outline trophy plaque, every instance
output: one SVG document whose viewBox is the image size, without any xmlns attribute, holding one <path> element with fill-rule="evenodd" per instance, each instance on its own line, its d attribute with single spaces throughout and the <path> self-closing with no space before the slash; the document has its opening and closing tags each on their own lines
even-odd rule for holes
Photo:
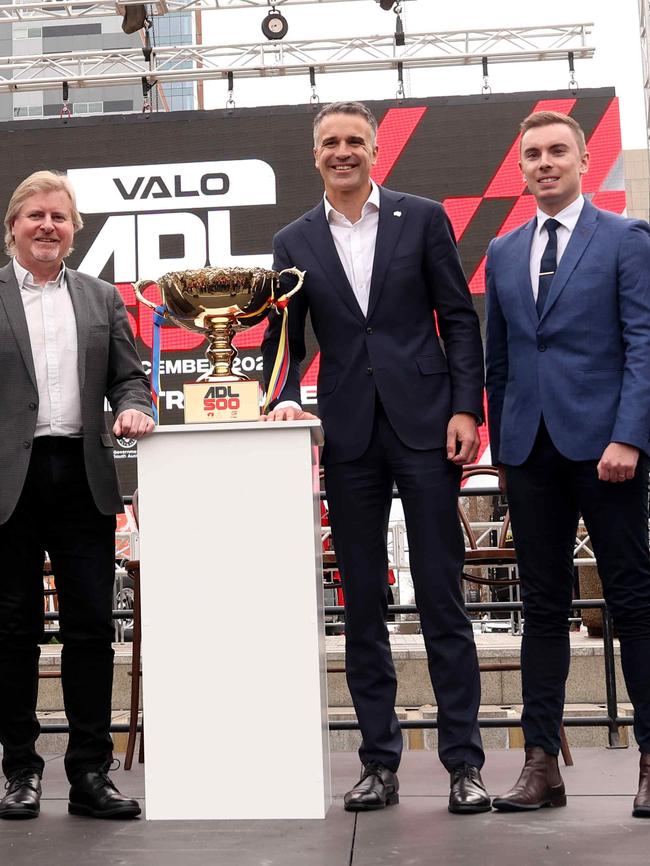
<svg viewBox="0 0 650 866">
<path fill-rule="evenodd" d="M 280 343 L 271 384 L 268 391 L 267 405 L 275 389 L 276 371 L 287 369 L 286 359 L 279 356 L 289 351 L 286 336 L 288 300 L 302 287 L 305 272 L 291 267 L 279 272 L 260 268 L 210 267 L 201 269 L 167 273 L 156 281 L 163 301 L 160 307 L 143 297 L 142 290 L 155 282 L 151 280 L 140 280 L 133 285 L 137 299 L 155 311 L 154 321 L 159 325 L 165 319 L 189 331 L 204 334 L 209 342 L 206 354 L 212 368 L 196 382 L 184 385 L 184 423 L 257 420 L 260 413 L 260 385 L 243 374 L 233 373 L 232 365 L 237 353 L 232 344 L 235 331 L 256 325 L 264 319 L 271 307 L 283 316 L 283 336 Z M 289 291 L 280 296 L 280 279 L 285 273 L 297 277 L 297 284 Z M 157 400 L 157 387 L 153 384 L 154 404 Z"/>
</svg>

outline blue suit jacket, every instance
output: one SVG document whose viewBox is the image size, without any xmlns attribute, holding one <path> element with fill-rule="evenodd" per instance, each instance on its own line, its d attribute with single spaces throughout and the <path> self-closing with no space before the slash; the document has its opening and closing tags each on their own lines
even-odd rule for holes
<svg viewBox="0 0 650 866">
<path fill-rule="evenodd" d="M 630 444 L 650 454 L 650 229 L 646 223 L 600 210 L 586 202 L 557 270 L 542 317 L 538 317 L 532 292 L 529 265 L 535 219 L 489 244 L 487 263 L 487 380 L 490 436 L 493 462 L 521 465 L 531 453 L 542 415 L 555 447 L 570 460 L 597 460 L 611 441 Z"/>
<path fill-rule="evenodd" d="M 289 304 L 289 338 L 291 357 L 288 381 L 279 399 L 300 402 L 299 366 L 305 355 L 304 323 L 308 312 L 322 353 L 318 383 L 318 406 L 326 438 L 326 459 L 330 462 L 350 461 L 361 455 L 368 445 L 375 414 L 376 391 L 396 434 L 413 449 L 443 448 L 450 414 L 462 411 L 482 417 L 483 357 L 479 326 L 455 245 L 452 228 L 439 202 L 381 189 L 379 222 L 367 317 L 363 315 L 338 257 L 322 203 L 279 232 L 274 239 L 274 268 L 295 266 L 307 271 L 305 283 Z M 271 312 L 263 347 L 265 372 L 268 380 L 278 342 L 280 318 Z M 435 311 L 444 352 L 433 320 Z"/>
</svg>

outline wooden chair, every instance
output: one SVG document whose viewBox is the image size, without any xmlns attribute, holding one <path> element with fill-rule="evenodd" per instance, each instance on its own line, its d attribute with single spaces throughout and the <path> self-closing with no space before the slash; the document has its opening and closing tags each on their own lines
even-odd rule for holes
<svg viewBox="0 0 650 866">
<path fill-rule="evenodd" d="M 510 527 L 510 516 L 507 510 L 498 532 L 496 545 L 487 545 L 479 541 L 467 514 L 459 501 L 458 510 L 461 523 L 467 542 L 465 552 L 465 567 L 484 567 L 484 574 L 476 575 L 463 571 L 462 576 L 464 581 L 484 586 L 513 587 L 519 585 L 519 578 L 516 569 L 516 550 L 508 538 Z M 521 671 L 520 662 L 479 662 L 479 671 L 484 672 Z M 468 466 L 464 468 L 462 481 L 475 477 L 487 475 L 498 479 L 498 469 L 493 466 Z M 563 723 L 560 729 L 561 751 L 565 766 L 573 766 L 573 760 Z M 508 577 L 490 576 L 489 569 L 505 566 L 508 570 Z"/>
<path fill-rule="evenodd" d="M 140 582 L 140 560 L 128 560 L 122 564 L 133 583 L 133 618 L 131 675 L 131 688 L 129 714 L 129 728 L 125 755 L 124 770 L 131 770 L 137 737 L 137 729 L 140 706 L 140 683 L 142 674 L 141 663 L 141 642 L 142 636 Z M 138 493 L 137 488 L 133 494 L 132 507 L 136 527 L 139 527 L 138 512 Z M 138 757 L 138 763 L 144 763 L 144 722 L 141 729 Z"/>
<path fill-rule="evenodd" d="M 48 558 L 44 564 L 43 571 L 44 612 L 52 612 L 58 610 L 57 592 L 53 581 L 51 564 Z M 60 668 L 44 669 L 39 667 L 38 679 L 61 679 L 61 673 Z M 48 632 L 44 630 L 43 642 L 47 642 L 49 638 Z"/>
</svg>

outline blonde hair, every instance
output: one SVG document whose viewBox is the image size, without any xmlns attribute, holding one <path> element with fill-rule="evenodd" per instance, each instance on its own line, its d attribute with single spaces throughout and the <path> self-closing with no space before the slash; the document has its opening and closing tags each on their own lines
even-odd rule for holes
<svg viewBox="0 0 650 866">
<path fill-rule="evenodd" d="M 75 232 L 83 228 L 83 221 L 77 207 L 75 194 L 71 183 L 64 174 L 57 172 L 44 170 L 33 173 L 21 182 L 12 195 L 8 205 L 4 220 L 5 232 L 5 249 L 8 255 L 15 255 L 15 245 L 13 233 L 13 224 L 16 219 L 23 204 L 26 200 L 37 193 L 64 192 L 71 201 L 72 221 Z"/>
<path fill-rule="evenodd" d="M 576 140 L 581 154 L 584 154 L 586 150 L 586 143 L 584 131 L 574 118 L 563 113 L 552 111 L 538 111 L 529 115 L 521 122 L 520 126 L 521 140 L 526 132 L 531 129 L 556 124 L 563 124 L 569 127 L 572 131 Z"/>
</svg>

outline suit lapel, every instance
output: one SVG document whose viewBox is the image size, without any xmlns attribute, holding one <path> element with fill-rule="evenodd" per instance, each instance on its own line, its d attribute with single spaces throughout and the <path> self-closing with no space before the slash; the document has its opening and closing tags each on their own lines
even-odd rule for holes
<svg viewBox="0 0 650 866">
<path fill-rule="evenodd" d="M 379 219 L 369 298 L 367 318 L 370 319 L 379 299 L 389 265 L 407 217 L 407 209 L 403 195 L 380 188 L 380 204 Z"/>
<path fill-rule="evenodd" d="M 513 257 L 517 262 L 517 283 L 522 293 L 522 301 L 527 314 L 534 328 L 537 329 L 539 319 L 533 295 L 530 272 L 530 253 L 535 230 L 537 226 L 537 221 L 536 217 L 523 226 L 519 235 Z"/>
<path fill-rule="evenodd" d="M 36 375 L 33 361 L 32 350 L 24 307 L 12 262 L 0 269 L 0 301 L 4 307 L 9 324 L 13 332 L 31 380 L 35 388 L 37 388 Z"/>
<path fill-rule="evenodd" d="M 86 355 L 88 343 L 89 319 L 88 300 L 78 273 L 66 268 L 66 280 L 74 311 L 76 321 L 78 354 L 78 373 L 80 389 L 83 393 L 85 380 L 86 360 Z"/>
<path fill-rule="evenodd" d="M 563 290 L 568 280 L 584 253 L 595 231 L 598 221 L 598 210 L 586 200 L 568 244 L 561 259 L 550 289 L 541 320 L 545 318 Z"/>
<path fill-rule="evenodd" d="M 339 258 L 325 213 L 324 205 L 321 201 L 313 210 L 306 214 L 304 218 L 306 225 L 303 226 L 303 232 L 307 242 L 311 248 L 324 272 L 331 287 L 338 293 L 342 300 L 355 316 L 364 320 L 364 316 Z"/>
</svg>

